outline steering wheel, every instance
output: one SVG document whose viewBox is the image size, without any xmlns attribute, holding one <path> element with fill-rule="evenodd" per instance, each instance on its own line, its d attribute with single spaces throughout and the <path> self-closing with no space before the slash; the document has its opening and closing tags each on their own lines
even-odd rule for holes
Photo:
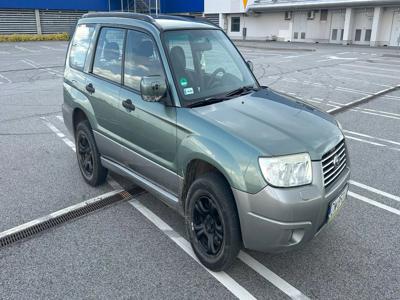
<svg viewBox="0 0 400 300">
<path fill-rule="evenodd" d="M 226 73 L 226 72 L 223 67 L 219 67 L 211 74 L 210 78 L 207 83 L 207 88 L 211 89 L 212 88 L 216 87 L 216 84 L 220 83 L 219 82 Z M 222 75 L 219 74 L 222 73 Z"/>
</svg>

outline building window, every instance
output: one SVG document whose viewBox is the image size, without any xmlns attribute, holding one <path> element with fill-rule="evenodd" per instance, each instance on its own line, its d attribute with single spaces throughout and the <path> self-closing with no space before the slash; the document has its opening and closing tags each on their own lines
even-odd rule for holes
<svg viewBox="0 0 400 300">
<path fill-rule="evenodd" d="M 355 36 L 355 41 L 360 41 L 361 39 L 361 31 L 363 30 L 359 29 L 356 29 Z"/>
<path fill-rule="evenodd" d="M 290 11 L 285 11 L 285 15 L 284 19 L 287 20 L 291 20 L 292 16 L 292 12 Z"/>
<path fill-rule="evenodd" d="M 315 17 L 315 11 L 308 11 L 307 14 L 307 19 L 309 20 L 313 20 Z"/>
<path fill-rule="evenodd" d="M 231 32 L 240 32 L 240 17 L 232 17 L 231 20 Z"/>
<path fill-rule="evenodd" d="M 371 39 L 371 29 L 367 29 L 365 33 L 365 41 L 368 41 L 368 43 Z"/>
<path fill-rule="evenodd" d="M 298 32 L 294 32 L 294 39 L 298 39 Z"/>
<path fill-rule="evenodd" d="M 301 32 L 301 39 L 305 39 L 306 37 L 306 33 L 305 32 Z"/>
<path fill-rule="evenodd" d="M 343 41 L 344 33 L 344 29 L 341 29 L 341 31 L 340 40 Z"/>
<path fill-rule="evenodd" d="M 337 34 L 338 30 L 337 29 L 333 29 L 332 32 L 332 38 L 330 39 L 334 40 L 337 40 Z"/>
<path fill-rule="evenodd" d="M 325 10 L 321 10 L 320 15 L 320 21 L 327 21 L 328 15 L 328 10 L 324 9 Z"/>
</svg>

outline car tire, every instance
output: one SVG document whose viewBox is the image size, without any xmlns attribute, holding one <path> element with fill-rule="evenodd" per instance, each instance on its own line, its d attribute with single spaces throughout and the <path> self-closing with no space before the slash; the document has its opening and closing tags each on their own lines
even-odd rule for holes
<svg viewBox="0 0 400 300">
<path fill-rule="evenodd" d="M 106 181 L 107 173 L 108 173 L 107 169 L 102 166 L 98 149 L 94 139 L 93 135 L 89 121 L 85 120 L 79 123 L 76 128 L 75 134 L 75 138 L 76 152 L 78 163 L 81 173 L 85 181 L 90 185 L 95 187 L 102 184 Z"/>
<path fill-rule="evenodd" d="M 201 175 L 195 180 L 189 188 L 185 210 L 186 229 L 193 249 L 197 257 L 204 266 L 213 271 L 221 271 L 229 267 L 235 260 L 242 245 L 240 226 L 236 205 L 230 186 L 220 174 L 212 172 Z"/>
</svg>

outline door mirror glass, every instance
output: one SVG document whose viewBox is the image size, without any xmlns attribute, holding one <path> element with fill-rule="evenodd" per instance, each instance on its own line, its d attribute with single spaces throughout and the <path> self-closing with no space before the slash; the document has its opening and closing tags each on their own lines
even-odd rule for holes
<svg viewBox="0 0 400 300">
<path fill-rule="evenodd" d="M 253 62 L 249 60 L 248 62 L 247 60 L 247 64 L 249 68 L 253 73 L 254 69 L 254 65 Z"/>
<path fill-rule="evenodd" d="M 166 82 L 163 76 L 157 75 L 155 76 L 146 76 L 142 77 L 140 84 L 141 95 L 143 100 L 151 102 L 157 102 L 161 100 L 165 95 L 167 90 L 167 87 Z"/>
</svg>

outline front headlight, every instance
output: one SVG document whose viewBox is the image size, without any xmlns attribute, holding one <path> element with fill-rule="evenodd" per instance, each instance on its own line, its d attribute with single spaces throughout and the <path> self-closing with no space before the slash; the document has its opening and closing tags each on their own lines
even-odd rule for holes
<svg viewBox="0 0 400 300">
<path fill-rule="evenodd" d="M 277 187 L 291 187 L 309 184 L 312 182 L 312 169 L 310 157 L 308 153 L 297 154 L 277 157 L 259 157 L 259 164 L 263 175 L 266 181 L 270 184 Z"/>
</svg>

